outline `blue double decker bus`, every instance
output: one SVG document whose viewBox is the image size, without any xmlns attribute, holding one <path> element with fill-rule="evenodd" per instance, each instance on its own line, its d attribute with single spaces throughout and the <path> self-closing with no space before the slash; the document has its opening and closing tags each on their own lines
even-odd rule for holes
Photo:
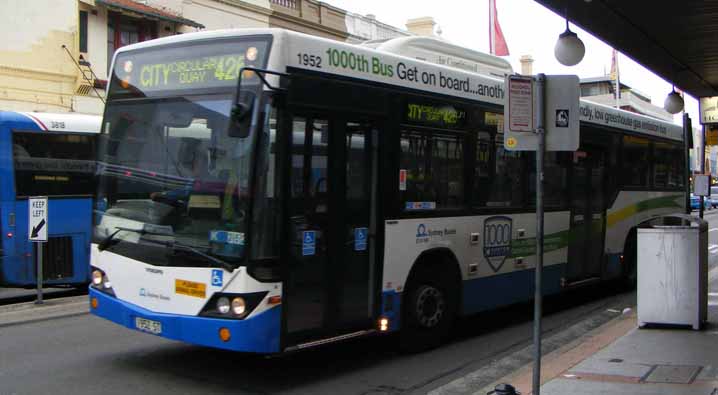
<svg viewBox="0 0 718 395">
<path fill-rule="evenodd" d="M 0 243 L 0 286 L 30 287 L 36 285 L 37 277 L 35 260 L 36 248 L 28 239 L 28 196 L 48 196 L 48 241 L 42 244 L 43 252 L 43 282 L 47 285 L 78 285 L 87 283 L 89 279 L 89 246 L 92 221 L 92 197 L 94 193 L 95 155 L 95 144 L 102 118 L 88 115 L 66 114 L 0 112 L 0 227 L 2 231 Z"/>
</svg>

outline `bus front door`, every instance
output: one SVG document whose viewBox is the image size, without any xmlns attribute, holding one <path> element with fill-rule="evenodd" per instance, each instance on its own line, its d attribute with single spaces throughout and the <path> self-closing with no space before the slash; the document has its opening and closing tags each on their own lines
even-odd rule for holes
<svg viewBox="0 0 718 395">
<path fill-rule="evenodd" d="M 376 196 L 377 148 L 378 129 L 371 123 L 341 115 L 324 116 L 309 113 L 292 116 L 290 130 L 289 188 L 288 223 L 290 230 L 285 285 L 283 293 L 285 345 L 289 346 L 334 337 L 372 326 L 375 292 L 375 249 L 373 235 L 375 226 L 372 196 Z"/>
<path fill-rule="evenodd" d="M 569 283 L 592 279 L 599 279 L 601 275 L 603 258 L 605 219 L 605 181 L 606 153 L 604 149 L 596 146 L 584 146 L 578 151 L 574 153 L 574 160 L 571 187 L 571 213 L 567 277 Z"/>
</svg>

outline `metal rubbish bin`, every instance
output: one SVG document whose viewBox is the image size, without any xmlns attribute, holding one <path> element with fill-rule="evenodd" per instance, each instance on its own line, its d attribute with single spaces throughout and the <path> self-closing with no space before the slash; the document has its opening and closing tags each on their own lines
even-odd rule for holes
<svg viewBox="0 0 718 395">
<path fill-rule="evenodd" d="M 640 327 L 650 324 L 690 325 L 696 330 L 700 329 L 702 323 L 707 321 L 708 278 L 708 227 L 707 222 L 699 218 L 683 214 L 661 217 L 660 222 L 667 225 L 650 225 L 642 226 L 637 229 L 637 277 L 638 281 L 637 298 L 637 319 Z"/>
</svg>

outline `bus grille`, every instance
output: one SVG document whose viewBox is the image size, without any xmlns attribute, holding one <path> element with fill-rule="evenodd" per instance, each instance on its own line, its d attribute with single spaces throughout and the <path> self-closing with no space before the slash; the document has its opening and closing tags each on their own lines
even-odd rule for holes
<svg viewBox="0 0 718 395">
<path fill-rule="evenodd" d="M 68 236 L 62 237 L 49 237 L 47 242 L 43 244 L 43 280 L 52 280 L 72 277 L 74 272 L 73 267 L 73 248 L 72 237 Z"/>
</svg>

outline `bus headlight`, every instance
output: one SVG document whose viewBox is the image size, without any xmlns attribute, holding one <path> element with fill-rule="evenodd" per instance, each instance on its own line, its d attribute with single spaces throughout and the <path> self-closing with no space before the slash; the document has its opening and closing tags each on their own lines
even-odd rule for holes
<svg viewBox="0 0 718 395">
<path fill-rule="evenodd" d="M 268 292 L 263 290 L 261 292 L 247 293 L 237 294 L 239 293 L 229 293 L 219 292 L 214 294 L 207 302 L 198 316 L 227 319 L 244 319 L 264 300 Z"/>
<path fill-rule="evenodd" d="M 246 310 L 246 304 L 243 298 L 239 297 L 235 297 L 232 301 L 231 306 L 232 311 L 234 315 L 240 316 L 244 314 Z"/>
<path fill-rule="evenodd" d="M 92 273 L 92 281 L 93 285 L 98 286 L 102 283 L 103 278 L 103 274 L 102 272 L 98 270 L 94 270 Z"/>
<path fill-rule="evenodd" d="M 101 270 L 92 266 L 91 283 L 90 287 L 97 290 L 110 295 L 115 296 L 111 281 L 105 273 Z"/>
<path fill-rule="evenodd" d="M 229 312 L 230 308 L 230 303 L 228 298 L 226 297 L 221 297 L 217 299 L 216 307 L 218 312 L 222 314 L 226 314 Z"/>
</svg>

